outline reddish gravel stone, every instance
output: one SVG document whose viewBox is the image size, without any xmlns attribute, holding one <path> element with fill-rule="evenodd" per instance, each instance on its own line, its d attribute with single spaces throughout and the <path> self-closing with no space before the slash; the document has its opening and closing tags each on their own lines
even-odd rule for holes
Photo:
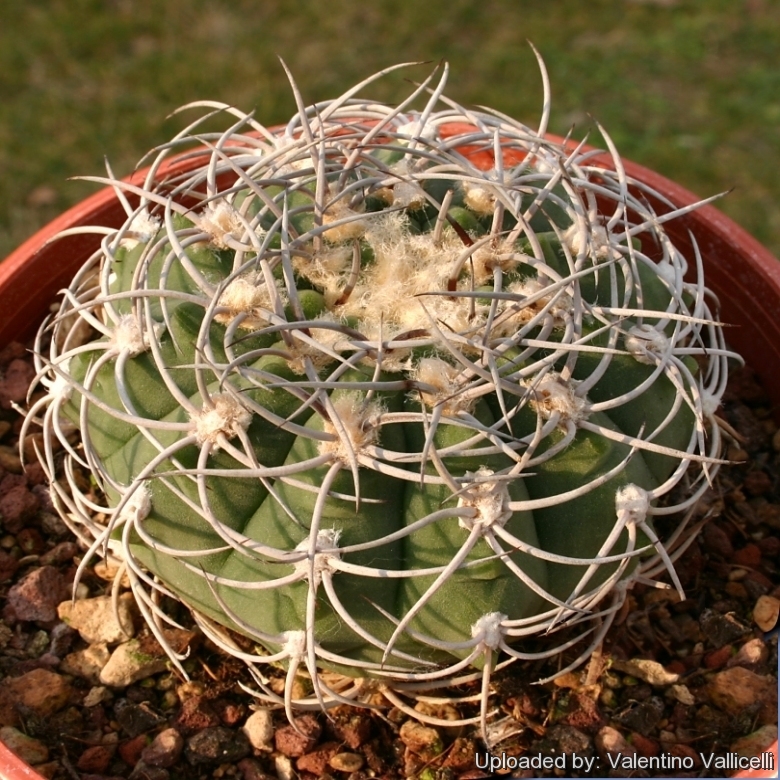
<svg viewBox="0 0 780 780">
<path fill-rule="evenodd" d="M 59 570 L 51 566 L 43 566 L 33 570 L 9 590 L 7 601 L 7 606 L 11 608 L 17 620 L 28 621 L 51 622 L 57 618 L 57 605 L 68 598 L 70 590 L 67 580 Z"/>
<path fill-rule="evenodd" d="M 355 750 L 368 740 L 371 732 L 371 718 L 365 711 L 350 707 L 338 707 L 331 713 L 326 725 L 329 732 L 351 750 Z"/>
<path fill-rule="evenodd" d="M 276 750 L 289 757 L 297 758 L 311 751 L 316 745 L 322 730 L 320 725 L 313 715 L 305 715 L 295 720 L 295 726 L 288 724 L 276 730 L 274 737 Z"/>
<path fill-rule="evenodd" d="M 703 661 L 704 665 L 709 669 L 719 669 L 726 665 L 732 656 L 732 649 L 731 645 L 726 645 L 705 655 Z"/>
<path fill-rule="evenodd" d="M 757 469 L 747 473 L 743 479 L 743 489 L 752 496 L 760 496 L 769 492 L 772 488 L 772 480 L 763 470 Z"/>
<path fill-rule="evenodd" d="M 220 719 L 204 696 L 194 696 L 184 701 L 179 712 L 172 725 L 180 731 L 183 735 L 188 736 L 206 728 L 220 725 Z"/>
<path fill-rule="evenodd" d="M 179 758 L 184 747 L 184 740 L 181 734 L 175 728 L 169 728 L 160 732 L 149 745 L 144 748 L 140 758 L 149 766 L 166 768 L 172 766 Z"/>
<path fill-rule="evenodd" d="M 17 341 L 12 341 L 0 350 L 0 369 L 5 369 L 14 359 L 30 359 L 30 354 L 25 344 Z"/>
<path fill-rule="evenodd" d="M 77 554 L 79 549 L 77 543 L 69 541 L 65 541 L 56 545 L 41 556 L 40 561 L 41 565 L 57 565 L 65 563 L 71 560 Z"/>
<path fill-rule="evenodd" d="M 757 544 L 750 543 L 741 549 L 737 550 L 733 553 L 732 562 L 738 565 L 753 568 L 757 567 L 761 561 L 761 551 Z"/>
<path fill-rule="evenodd" d="M 16 536 L 16 540 L 24 555 L 40 555 L 45 548 L 45 543 L 43 537 L 37 529 L 33 528 L 23 528 Z"/>
<path fill-rule="evenodd" d="M 71 685 L 65 677 L 48 670 L 37 668 L 17 677 L 5 678 L 0 689 L 0 725 L 18 726 L 19 720 L 19 713 L 24 712 L 42 718 L 48 718 L 66 705 L 72 691 Z"/>
<path fill-rule="evenodd" d="M 19 533 L 40 508 L 40 503 L 37 497 L 26 485 L 14 486 L 0 497 L 0 513 L 5 530 L 10 533 Z M 10 475 L 3 479 L 8 480 Z"/>
<path fill-rule="evenodd" d="M 701 761 L 699 753 L 690 746 L 683 743 L 676 743 L 668 747 L 667 751 L 671 756 L 680 758 L 687 763 L 689 758 L 693 765 L 696 768 L 701 766 Z"/>
<path fill-rule="evenodd" d="M 26 360 L 17 358 L 10 361 L 5 370 L 3 376 L 0 380 L 0 407 L 11 410 L 13 401 L 19 403 L 25 400 L 31 382 L 35 375 L 34 367 Z"/>
<path fill-rule="evenodd" d="M 659 754 L 660 748 L 659 743 L 655 740 L 647 737 L 637 732 L 632 732 L 629 737 L 629 741 L 636 750 L 639 755 L 647 757 L 655 756 Z"/>
<path fill-rule="evenodd" d="M 246 713 L 246 706 L 221 699 L 217 699 L 212 703 L 212 707 L 223 725 L 229 727 L 233 727 L 243 720 Z"/>
<path fill-rule="evenodd" d="M 762 538 L 758 543 L 758 545 L 761 551 L 763 557 L 776 558 L 780 553 L 780 538 L 773 536 Z"/>
<path fill-rule="evenodd" d="M 726 560 L 730 560 L 734 552 L 733 547 L 728 535 L 725 532 L 717 523 L 710 522 L 703 529 L 702 536 L 705 549 L 710 553 L 717 555 Z"/>
<path fill-rule="evenodd" d="M 0 550 L 0 582 L 3 582 L 13 577 L 14 574 L 18 568 L 18 563 L 16 558 L 12 555 L 3 550 Z"/>
<path fill-rule="evenodd" d="M 140 759 L 142 754 L 148 743 L 148 736 L 141 734 L 125 742 L 119 744 L 118 750 L 123 761 L 133 767 L 137 764 Z"/>
<path fill-rule="evenodd" d="M 299 771 L 308 772 L 318 777 L 327 771 L 330 759 L 339 752 L 340 746 L 339 742 L 324 742 L 312 751 L 308 752 L 297 759 L 296 766 Z"/>
<path fill-rule="evenodd" d="M 101 775 L 107 770 L 115 751 L 115 746 L 95 745 L 88 748 L 81 753 L 76 764 L 77 768 L 83 772 Z"/>
</svg>

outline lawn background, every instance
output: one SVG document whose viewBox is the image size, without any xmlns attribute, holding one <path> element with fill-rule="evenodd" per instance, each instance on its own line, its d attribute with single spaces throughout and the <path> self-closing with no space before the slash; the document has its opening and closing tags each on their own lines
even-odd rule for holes
<svg viewBox="0 0 780 780">
<path fill-rule="evenodd" d="M 66 180 L 77 174 L 101 174 L 107 157 L 118 175 L 126 175 L 149 148 L 167 139 L 193 115 L 165 119 L 179 105 L 197 99 L 219 99 L 251 111 L 266 125 L 285 121 L 295 109 L 278 56 L 286 59 L 308 103 L 330 98 L 376 70 L 400 61 L 447 59 L 451 66 L 448 96 L 465 104 L 486 104 L 535 125 L 541 106 L 541 81 L 527 40 L 533 41 L 547 62 L 554 94 L 550 131 L 565 134 L 573 124 L 578 138 L 592 128 L 592 115 L 607 128 L 624 156 L 655 169 L 703 196 L 735 188 L 718 206 L 780 256 L 780 0 L 374 0 L 370 2 L 343 0 L 210 0 L 7 0 L 0 8 L 0 258 L 65 208 L 94 190 L 94 185 Z M 369 91 L 372 97 L 392 102 L 406 95 L 406 80 L 423 78 L 432 66 L 420 66 L 388 77 Z"/>
</svg>

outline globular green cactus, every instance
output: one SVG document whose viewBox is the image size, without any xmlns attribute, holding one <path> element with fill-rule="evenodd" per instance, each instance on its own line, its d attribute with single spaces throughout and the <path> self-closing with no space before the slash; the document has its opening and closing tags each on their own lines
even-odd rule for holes
<svg viewBox="0 0 780 780">
<path fill-rule="evenodd" d="M 30 412 L 47 430 L 45 461 L 57 504 L 94 553 L 107 551 L 124 563 L 143 612 L 157 634 L 166 619 L 156 595 L 171 594 L 190 607 L 206 633 L 253 665 L 279 664 L 288 668 L 286 694 L 277 694 L 258 675 L 261 696 L 292 709 L 292 678 L 306 668 L 319 704 L 359 699 L 368 687 L 317 676 L 320 669 L 378 681 L 390 700 L 405 708 L 402 695 L 454 682 L 483 679 L 483 726 L 491 671 L 513 660 L 549 656 L 582 641 L 578 663 L 598 644 L 632 583 L 667 570 L 679 588 L 669 552 L 683 537 L 681 526 L 665 541 L 657 537 L 651 518 L 691 507 L 706 488 L 719 454 L 718 428 L 711 421 L 726 379 L 726 350 L 702 281 L 664 233 L 663 222 L 651 209 L 641 185 L 628 179 L 608 138 L 615 170 L 594 166 L 591 150 L 545 138 L 546 112 L 537 131 L 494 112 L 463 109 L 442 96 L 447 68 L 436 85 L 432 76 L 395 108 L 356 97 L 378 74 L 334 101 L 303 107 L 284 128 L 269 130 L 232 108 L 205 103 L 234 117 L 225 134 L 200 133 L 197 121 L 160 150 L 143 186 L 108 178 L 129 214 L 120 229 L 102 229 L 103 243 L 67 290 L 58 313 L 41 332 L 40 376 L 50 391 Z M 105 507 L 80 491 L 72 469 L 77 462 L 91 470 L 106 500 Z M 163 159 L 189 145 L 187 161 L 161 174 Z M 524 638 L 550 633 L 546 651 L 528 651 Z M 224 627 L 254 640 L 255 651 L 239 650 Z M 81 431 L 80 446 L 67 438 L 74 425 Z M 56 446 L 66 451 L 65 468 L 58 466 Z"/>
</svg>

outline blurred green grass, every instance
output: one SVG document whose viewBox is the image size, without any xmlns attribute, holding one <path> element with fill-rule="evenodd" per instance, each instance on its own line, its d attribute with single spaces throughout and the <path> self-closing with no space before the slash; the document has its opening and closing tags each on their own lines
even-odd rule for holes
<svg viewBox="0 0 780 780">
<path fill-rule="evenodd" d="M 103 173 L 105 156 L 119 175 L 129 173 L 146 150 L 170 137 L 186 120 L 165 118 L 179 105 L 197 99 L 217 99 L 251 110 L 266 124 L 284 122 L 295 107 L 278 56 L 286 59 L 308 103 L 334 97 L 358 80 L 397 61 L 450 61 L 449 96 L 465 104 L 486 104 L 534 125 L 541 109 L 541 82 L 527 39 L 533 41 L 547 62 L 553 89 L 552 131 L 565 134 L 574 123 L 577 138 L 592 128 L 592 116 L 608 130 L 624 156 L 655 169 L 703 196 L 735 188 L 718 206 L 780 256 L 780 4 L 779 0 L 378 0 L 363 4 L 348 0 L 230 0 L 29 0 L 2 4 L 0 14 L 0 258 L 61 211 L 94 190 L 94 185 L 66 180 L 73 175 Z M 371 97 L 392 102 L 407 94 L 405 79 L 421 79 L 430 68 L 423 66 L 388 77 L 370 90 Z"/>
</svg>

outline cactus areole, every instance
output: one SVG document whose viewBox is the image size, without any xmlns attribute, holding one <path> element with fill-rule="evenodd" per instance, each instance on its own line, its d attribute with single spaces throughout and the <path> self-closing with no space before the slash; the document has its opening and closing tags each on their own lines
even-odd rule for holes
<svg viewBox="0 0 780 780">
<path fill-rule="evenodd" d="M 335 100 L 303 107 L 283 129 L 271 131 L 235 109 L 209 102 L 231 125 L 225 133 L 200 132 L 198 120 L 159 150 L 143 187 L 106 177 L 126 206 L 128 219 L 120 229 L 92 228 L 105 237 L 39 335 L 39 372 L 48 392 L 29 412 L 47 431 L 42 453 L 57 506 L 94 554 L 107 554 L 123 563 L 144 616 L 163 640 L 162 594 L 185 602 L 208 635 L 254 668 L 260 695 L 291 710 L 295 674 L 308 673 L 313 705 L 357 699 L 380 686 L 394 703 L 406 693 L 479 679 L 484 724 L 491 672 L 513 660 L 551 656 L 578 645 L 571 667 L 594 650 L 632 583 L 666 572 L 679 589 L 671 558 L 684 546 L 686 514 L 706 488 L 718 461 L 719 437 L 713 415 L 726 381 L 727 352 L 696 257 L 684 258 L 666 236 L 663 223 L 681 212 L 655 215 L 603 132 L 615 170 L 592 165 L 593 151 L 546 139 L 546 112 L 536 131 L 495 111 L 463 109 L 443 95 L 445 67 L 394 108 L 358 96 L 380 73 Z M 184 149 L 203 164 L 167 178 L 156 175 L 163 158 Z M 280 694 L 259 670 L 270 664 L 287 670 L 287 690 Z M 684 519 L 661 539 L 653 517 L 676 512 Z M 91 470 L 99 488 L 86 493 L 74 476 L 76 463 Z"/>
</svg>

